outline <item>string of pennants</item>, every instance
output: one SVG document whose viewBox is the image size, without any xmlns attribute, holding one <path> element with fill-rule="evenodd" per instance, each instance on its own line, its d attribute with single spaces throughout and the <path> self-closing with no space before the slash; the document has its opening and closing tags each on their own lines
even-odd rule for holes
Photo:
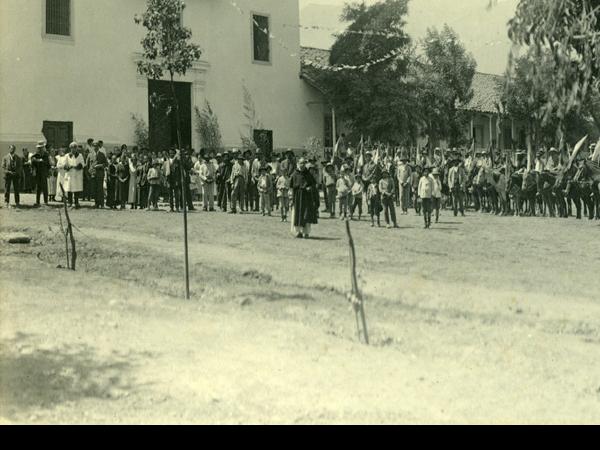
<svg viewBox="0 0 600 450">
<path fill-rule="evenodd" d="M 325 65 L 319 63 L 308 59 L 304 60 L 304 64 L 322 70 L 332 71 L 336 72 L 346 70 L 366 70 L 375 65 L 379 64 L 401 55 L 405 52 L 402 48 L 398 48 L 389 52 L 382 57 L 359 65 L 348 65 L 344 64 L 335 66 Z M 288 47 L 283 39 L 277 37 L 267 29 L 261 28 L 261 26 L 253 17 L 252 19 L 253 23 L 259 30 L 265 34 L 272 40 L 276 41 L 281 47 L 290 52 L 290 57 L 297 57 L 298 53 Z M 371 35 L 384 35 L 390 37 L 398 37 L 398 35 L 393 33 L 384 33 L 373 31 L 368 31 L 364 32 L 352 32 Z M 229 0 L 229 2 L 238 12 L 241 16 L 245 14 L 244 10 L 239 6 L 235 0 Z M 315 27 L 302 27 L 305 28 L 310 28 L 315 29 Z"/>
<path fill-rule="evenodd" d="M 332 71 L 336 72 L 344 70 L 368 70 L 372 66 L 382 63 L 393 58 L 398 57 L 404 54 L 405 52 L 402 48 L 398 48 L 389 52 L 382 57 L 368 62 L 363 64 L 357 65 L 346 65 L 344 64 L 336 66 L 324 65 L 314 61 L 310 60 L 304 60 L 304 64 L 321 70 L 325 70 Z"/>
</svg>

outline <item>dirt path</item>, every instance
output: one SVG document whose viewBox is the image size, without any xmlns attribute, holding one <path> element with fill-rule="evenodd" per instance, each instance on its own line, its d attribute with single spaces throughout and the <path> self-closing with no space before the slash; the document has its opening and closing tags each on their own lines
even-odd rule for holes
<svg viewBox="0 0 600 450">
<path fill-rule="evenodd" d="M 194 299 L 190 303 L 178 299 L 181 286 L 180 241 L 170 227 L 179 216 L 160 215 L 152 222 L 141 221 L 135 214 L 79 215 L 81 264 L 76 275 L 55 268 L 62 244 L 44 222 L 48 214 L 0 216 L 4 229 L 26 228 L 35 238 L 33 246 L 18 248 L 1 247 L 3 270 L 0 274 L 0 419 L 6 422 L 95 423 L 411 423 L 600 422 L 600 327 L 595 280 L 584 289 L 577 282 L 595 271 L 590 254 L 562 253 L 574 248 L 572 242 L 559 243 L 538 266 L 549 269 L 562 258 L 579 257 L 582 267 L 574 278 L 562 277 L 562 283 L 572 283 L 553 292 L 546 286 L 534 292 L 525 277 L 521 283 L 511 264 L 511 250 L 500 244 L 486 251 L 503 259 L 505 265 L 498 265 L 497 280 L 510 279 L 512 284 L 472 283 L 472 273 L 461 279 L 453 275 L 482 255 L 480 248 L 450 262 L 439 255 L 454 252 L 454 244 L 434 235 L 429 248 L 390 234 L 388 245 L 402 250 L 407 260 L 418 262 L 408 272 L 379 247 L 383 244 L 359 224 L 353 227 L 361 245 L 360 255 L 374 346 L 367 348 L 355 342 L 353 317 L 342 297 L 347 287 L 346 251 L 339 234 L 341 223 L 322 223 L 321 241 L 295 241 L 278 224 L 255 217 L 226 219 L 201 215 L 192 217 L 191 261 Z M 529 232 L 522 241 L 545 241 L 545 232 L 523 228 L 509 232 L 510 237 Z M 464 238 L 478 240 L 491 230 L 479 230 L 475 221 L 465 223 Z M 535 261 L 542 248 L 534 247 L 520 259 L 523 265 Z M 577 222 L 570 230 L 573 242 L 587 231 Z M 261 239 L 252 226 L 266 223 L 269 240 Z M 552 283 L 552 274 L 540 273 L 541 283 Z M 408 237 L 420 237 L 416 228 L 403 230 Z M 437 271 L 429 271 L 426 263 L 438 260 Z M 297 265 L 297 254 L 314 263 Z M 505 223 L 492 221 L 491 225 L 501 230 Z"/>
</svg>

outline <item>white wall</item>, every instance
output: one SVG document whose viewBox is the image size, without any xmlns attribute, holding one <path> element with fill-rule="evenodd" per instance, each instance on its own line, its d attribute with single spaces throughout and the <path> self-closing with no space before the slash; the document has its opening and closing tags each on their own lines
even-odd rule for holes
<svg viewBox="0 0 600 450">
<path fill-rule="evenodd" d="M 111 144 L 131 143 L 133 139 L 133 123 L 130 116 L 134 112 L 148 120 L 147 83 L 136 74 L 135 53 L 142 51 L 139 43 L 144 33 L 143 28 L 134 24 L 133 17 L 144 10 L 145 0 L 72 0 L 72 39 L 62 40 L 43 38 L 45 0 L 0 0 L 0 145 L 3 154 L 8 144 L 26 145 L 42 139 L 41 129 L 43 120 L 74 122 L 74 138 L 82 141 L 91 136 Z M 320 105 L 307 103 L 321 101 L 319 94 L 300 80 L 299 29 L 285 26 L 299 23 L 298 0 L 236 0 L 245 13 L 241 15 L 225 0 L 188 0 L 183 22 L 193 30 L 193 40 L 203 48 L 202 60 L 183 80 L 193 82 L 192 99 L 195 105 L 202 106 L 205 98 L 211 102 L 220 120 L 225 146 L 238 146 L 246 124 L 243 114 L 243 84 L 247 87 L 253 97 L 258 115 L 266 129 L 274 130 L 274 147 L 301 147 L 310 136 L 323 137 L 323 109 Z M 287 50 L 272 39 L 272 64 L 266 65 L 252 63 L 251 24 L 250 11 L 270 14 L 272 34 L 284 40 Z M 193 129 L 194 146 L 199 146 Z"/>
</svg>

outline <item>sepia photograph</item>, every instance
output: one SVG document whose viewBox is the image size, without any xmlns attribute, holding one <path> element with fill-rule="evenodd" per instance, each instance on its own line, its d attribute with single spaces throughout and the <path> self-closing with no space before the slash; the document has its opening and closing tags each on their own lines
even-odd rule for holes
<svg viewBox="0 0 600 450">
<path fill-rule="evenodd" d="M 600 425 L 600 0 L 0 0 L 0 175 L 4 198 L 0 211 L 0 425 Z"/>
</svg>

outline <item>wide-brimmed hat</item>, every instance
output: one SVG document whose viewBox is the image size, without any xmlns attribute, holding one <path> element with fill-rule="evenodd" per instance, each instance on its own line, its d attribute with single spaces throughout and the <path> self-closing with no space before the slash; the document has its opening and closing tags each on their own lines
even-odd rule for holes
<svg viewBox="0 0 600 450">
<path fill-rule="evenodd" d="M 559 153 L 559 152 L 556 148 L 552 147 L 551 149 L 550 147 L 549 153 Z"/>
<path fill-rule="evenodd" d="M 46 146 L 46 142 L 42 140 L 41 140 L 37 142 L 36 148 L 42 148 Z"/>
<path fill-rule="evenodd" d="M 433 175 L 439 175 L 440 173 L 438 168 L 437 167 L 433 169 L 432 172 Z"/>
</svg>

